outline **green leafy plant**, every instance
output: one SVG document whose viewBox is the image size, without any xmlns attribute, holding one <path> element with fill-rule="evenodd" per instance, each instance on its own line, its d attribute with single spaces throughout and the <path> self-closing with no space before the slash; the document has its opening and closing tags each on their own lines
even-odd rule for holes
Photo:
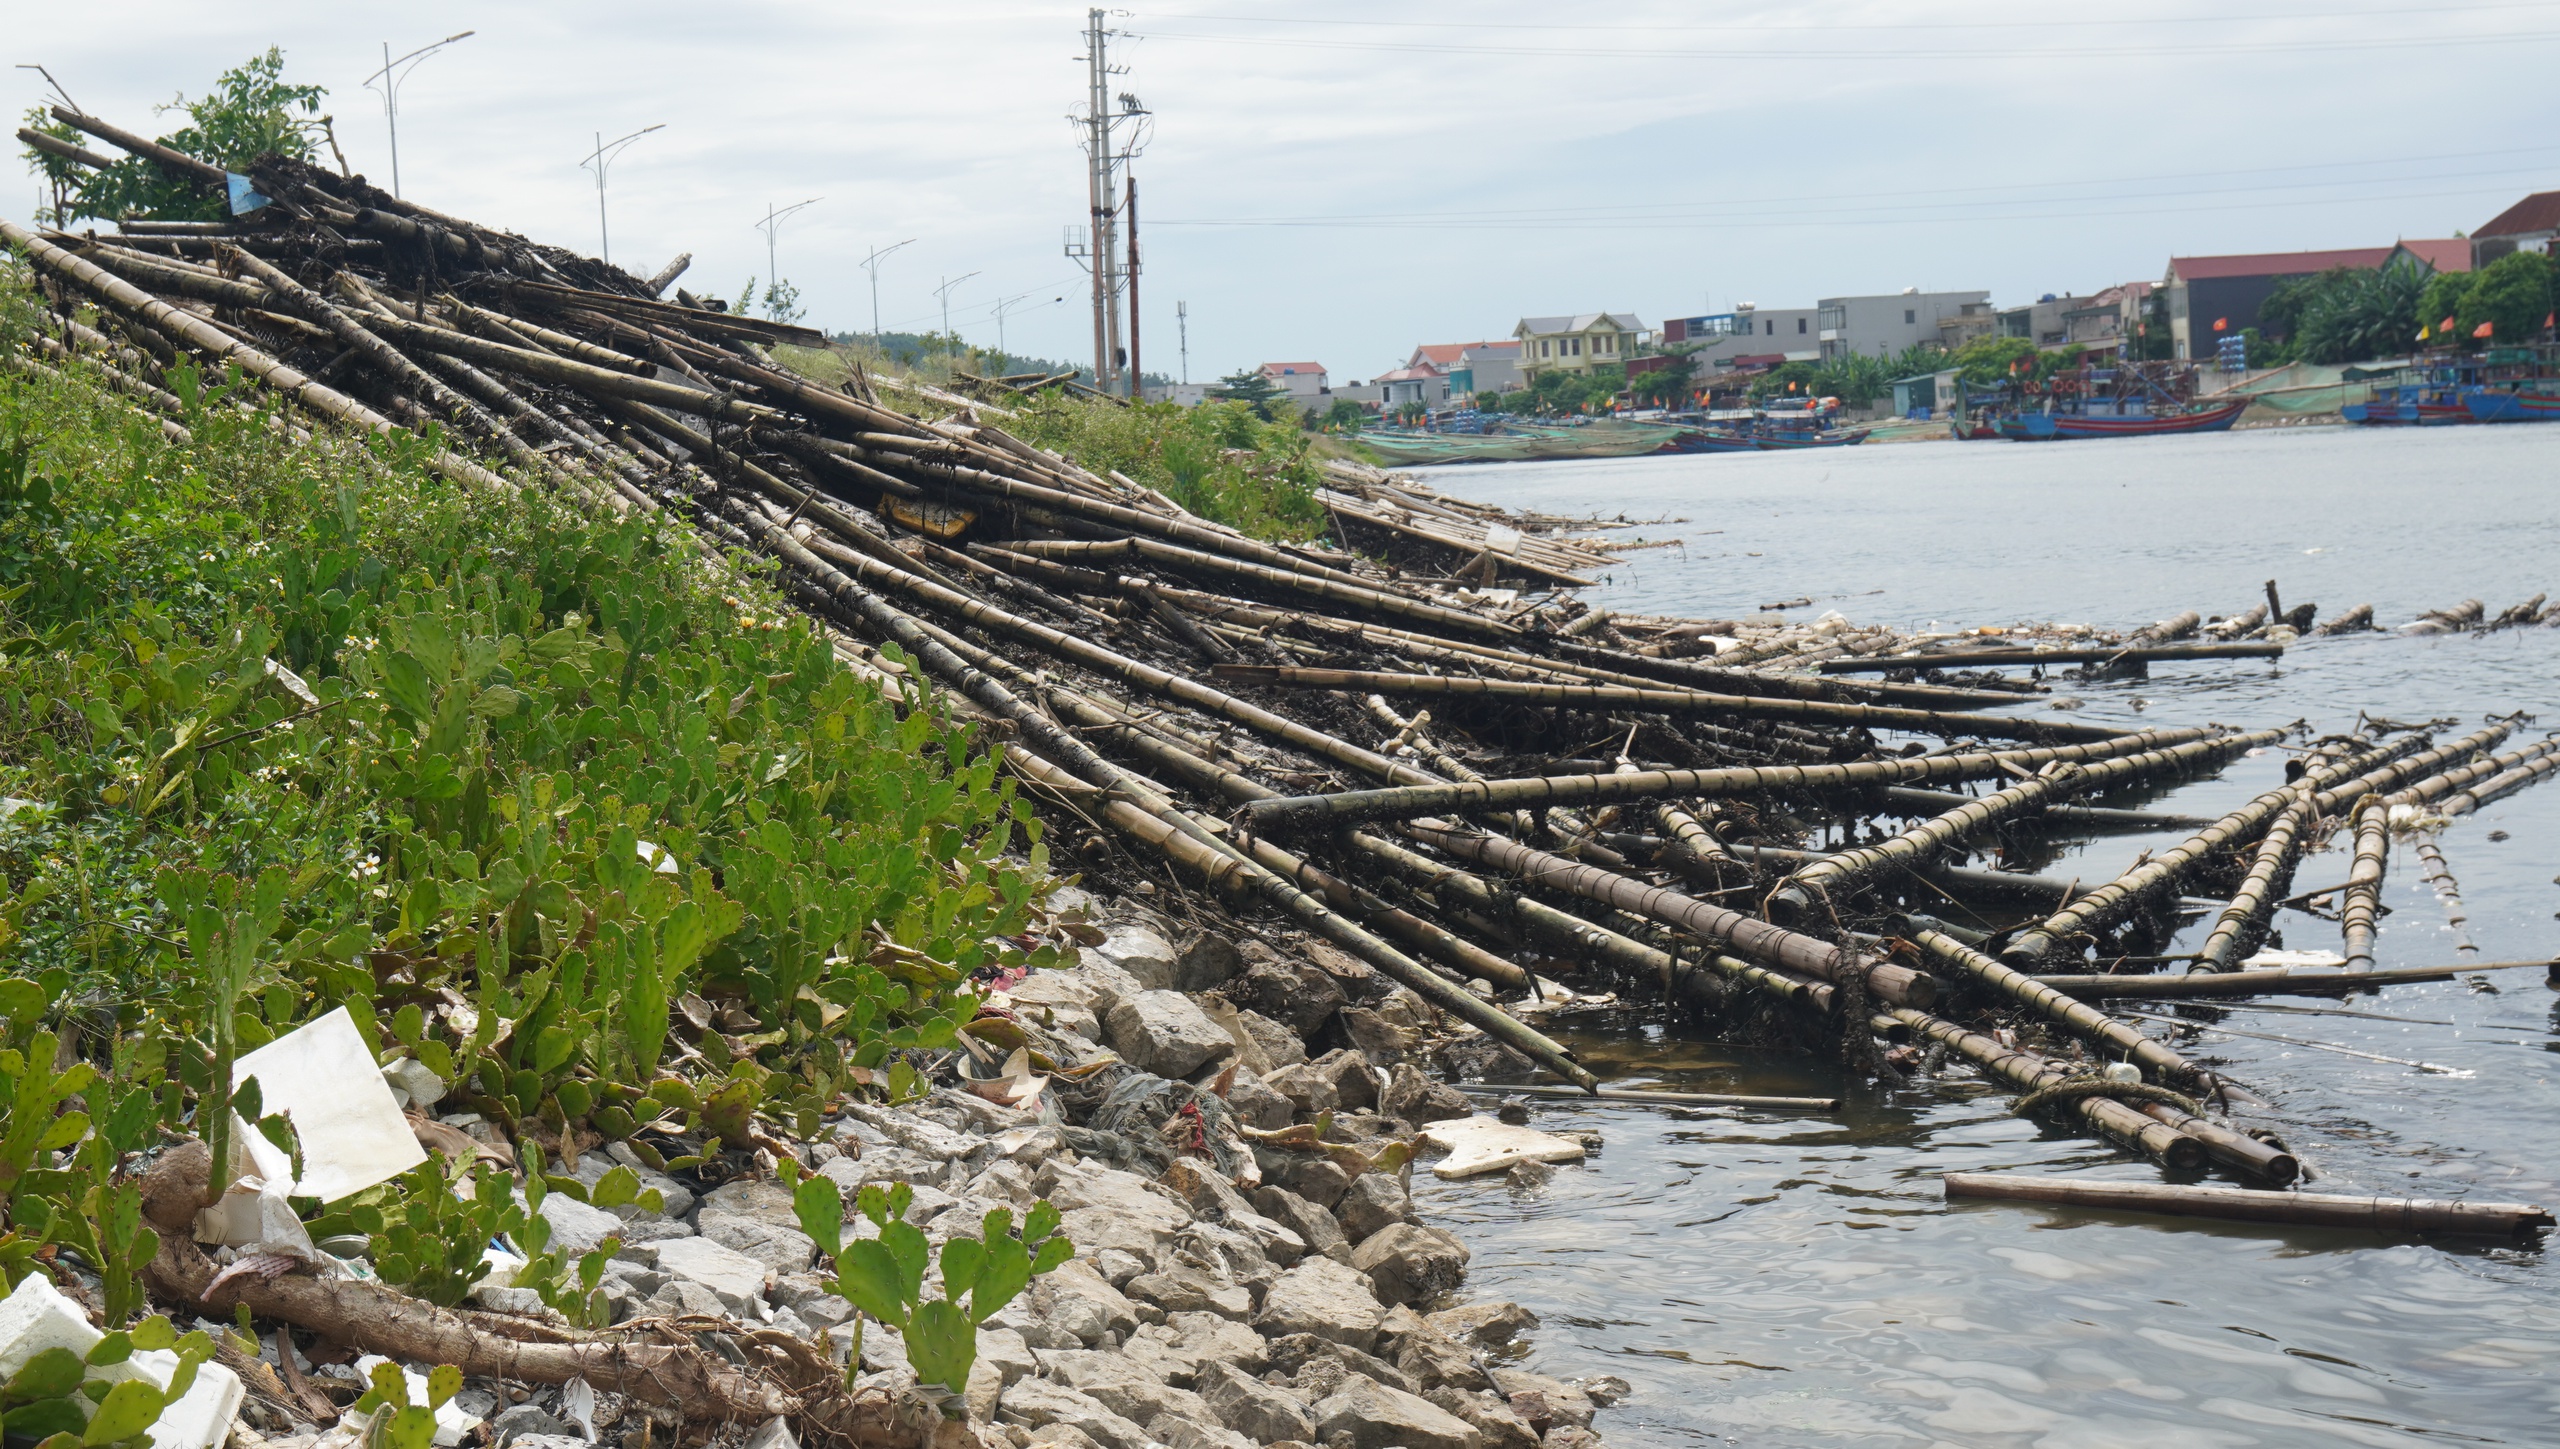
<svg viewBox="0 0 2560 1449">
<path fill-rule="evenodd" d="M 222 73 L 211 92 L 192 102 L 180 96 L 166 109 L 185 112 L 190 124 L 158 138 L 164 146 L 231 171 L 244 173 L 260 156 L 275 155 L 307 160 L 313 152 L 312 132 L 327 123 L 316 114 L 326 88 L 284 82 L 282 50 L 274 48 Z M 29 146 L 25 153 L 38 168 L 70 189 L 66 218 L 139 216 L 213 221 L 228 216 L 227 197 L 188 178 L 178 178 L 147 158 L 127 157 L 97 173 Z"/>
<path fill-rule="evenodd" d="M 145 1436 L 167 1406 L 186 1396 L 202 1364 L 216 1351 L 212 1338 L 200 1329 L 180 1336 L 166 1317 L 156 1315 L 127 1329 L 107 1333 L 83 1355 L 57 1345 L 35 1354 L 0 1389 L 0 1424 L 12 1440 L 38 1444 L 38 1449 L 143 1449 L 149 1442 Z M 92 1373 L 125 1365 L 136 1351 L 174 1351 L 176 1361 L 165 1388 L 133 1374 Z"/>
<path fill-rule="evenodd" d="M 436 1429 L 435 1413 L 464 1387 L 462 1371 L 454 1365 L 437 1365 L 426 1375 L 427 1393 L 424 1403 L 411 1403 L 406 1373 L 396 1364 L 385 1362 L 374 1366 L 367 1391 L 358 1399 L 351 1412 L 370 1415 L 364 1440 L 369 1449 L 431 1449 Z"/>
<path fill-rule="evenodd" d="M 432 1153 L 427 1160 L 398 1180 L 399 1195 L 389 1208 L 360 1203 L 349 1211 L 356 1230 L 368 1233 L 375 1272 L 385 1281 L 412 1295 L 444 1307 L 458 1306 L 491 1269 L 485 1255 L 492 1240 L 504 1234 L 522 1241 L 531 1223 L 543 1223 L 531 1234 L 547 1238 L 547 1224 L 516 1203 L 510 1176 L 475 1163 L 465 1176 Z"/>
<path fill-rule="evenodd" d="M 1060 1212 L 1045 1200 L 1033 1205 L 1017 1236 L 1010 1208 L 991 1209 L 982 1219 L 980 1238 L 947 1238 L 941 1252 L 941 1297 L 928 1297 L 923 1289 L 931 1246 L 920 1229 L 904 1220 L 914 1195 L 910 1185 L 866 1184 L 856 1196 L 856 1209 L 873 1224 L 878 1236 L 846 1242 L 840 1186 L 825 1175 L 800 1176 L 790 1159 L 783 1159 L 782 1178 L 793 1189 L 796 1218 L 836 1267 L 828 1289 L 853 1304 L 858 1313 L 847 1378 L 860 1372 L 860 1324 L 865 1314 L 898 1330 L 919 1383 L 944 1389 L 948 1413 L 965 1389 L 975 1359 L 977 1328 L 1018 1296 L 1035 1277 L 1054 1270 L 1074 1256 L 1073 1244 L 1058 1232 Z"/>
</svg>

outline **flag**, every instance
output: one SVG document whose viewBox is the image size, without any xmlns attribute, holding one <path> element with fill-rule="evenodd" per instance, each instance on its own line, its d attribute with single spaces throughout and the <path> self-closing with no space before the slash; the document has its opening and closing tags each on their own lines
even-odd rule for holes
<svg viewBox="0 0 2560 1449">
<path fill-rule="evenodd" d="M 2423 323 L 2415 338 L 2417 342 L 2424 343 L 2430 339 L 2433 330 L 2427 325 Z"/>
<path fill-rule="evenodd" d="M 2449 315 L 2438 324 L 2438 332 L 2448 335 L 2452 334 L 2455 329 L 2456 324 L 2453 316 Z"/>
<path fill-rule="evenodd" d="M 2494 325 L 2491 321 L 2483 320 L 2473 331 L 2471 335 L 2476 339 L 2482 339 L 2489 338 L 2493 335 Z"/>
<path fill-rule="evenodd" d="M 2221 332 L 2227 330 L 2228 318 L 2217 318 L 2213 325 L 2214 332 Z"/>
</svg>

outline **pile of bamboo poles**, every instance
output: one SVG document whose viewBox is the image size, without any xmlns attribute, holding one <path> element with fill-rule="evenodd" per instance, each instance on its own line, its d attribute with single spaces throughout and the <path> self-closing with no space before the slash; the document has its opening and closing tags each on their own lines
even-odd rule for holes
<svg viewBox="0 0 2560 1449">
<path fill-rule="evenodd" d="M 2033 974 L 2156 950 L 2201 890 L 2219 915 L 2209 968 L 2241 964 L 2284 894 L 2302 843 L 2347 810 L 2467 809 L 2560 766 L 2546 747 L 2493 756 L 2512 723 L 2446 742 L 2405 730 L 2315 741 L 2287 784 L 2206 823 L 2089 803 L 2108 792 L 2162 788 L 2289 734 L 2210 727 L 2125 731 L 2057 718 L 2022 691 L 1811 674 L 1822 659 L 1908 650 L 1891 630 L 1613 617 L 1569 592 L 1610 554 L 1557 535 L 1566 521 L 1508 516 L 1406 483 L 1343 475 L 1327 500 L 1353 543 L 1366 527 L 1432 553 L 1404 567 L 1337 547 L 1266 543 L 1188 513 L 1155 490 L 1029 445 L 1000 427 L 1001 407 L 929 389 L 821 385 L 782 366 L 772 349 L 825 339 L 669 290 L 678 267 L 648 279 L 393 199 L 358 180 L 274 160 L 251 169 L 267 206 L 226 223 L 133 222 L 108 235 L 0 231 L 27 258 L 59 324 L 11 366 L 84 369 L 186 435 L 172 369 L 230 365 L 309 415 L 373 432 L 440 430 L 436 467 L 474 488 L 550 488 L 599 508 L 647 511 L 767 561 L 853 664 L 895 681 L 923 673 L 996 728 L 1007 766 L 1052 807 L 1071 851 L 1106 881 L 1160 878 L 1324 938 L 1567 1082 L 1593 1087 L 1589 1071 L 1502 1005 L 1563 974 L 1615 977 L 1751 1033 L 1827 1046 L 1874 1067 L 1874 1038 L 1929 1040 L 2140 1153 L 2288 1181 L 2289 1157 L 2201 1115 L 2219 1081 Z M 1967 863 L 1993 847 L 2032 857 L 2043 831 L 2162 826 L 2193 832 L 2117 880 L 2091 886 Z M 62 118 L 215 194 L 224 176 L 92 117 Z M 2198 626 L 2192 613 L 2109 647 L 2161 647 Z M 2035 1050 L 1972 1029 L 1986 1011 L 2026 1024 Z M 1930 793 L 1966 781 L 1997 787 L 1981 797 Z M 2098 1069 L 2129 1060 L 2145 1080 L 2127 1084 Z M 2378 889 L 2380 866 L 2359 855 L 2359 888 Z"/>
</svg>

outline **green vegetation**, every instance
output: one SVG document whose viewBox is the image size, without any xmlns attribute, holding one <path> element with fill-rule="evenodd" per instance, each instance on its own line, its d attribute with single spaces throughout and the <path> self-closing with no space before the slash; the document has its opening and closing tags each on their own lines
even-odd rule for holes
<svg viewBox="0 0 2560 1449">
<path fill-rule="evenodd" d="M 755 1151 L 759 1118 L 811 1136 L 822 1104 L 847 1090 L 919 1091 L 904 1050 L 948 1046 L 975 1016 L 974 973 L 1056 959 L 1023 941 L 1047 882 L 1039 829 L 976 735 L 932 691 L 894 692 L 850 672 L 751 566 L 660 520 L 592 516 L 536 488 L 514 496 L 461 491 L 422 466 L 439 439 L 292 438 L 266 394 L 177 369 L 189 445 L 82 379 L 0 372 L 0 952 L 0 1274 L 13 1284 L 47 1245 L 71 1247 L 100 1268 L 112 1317 L 139 1311 L 136 1275 L 155 1247 L 115 1163 L 189 1122 L 227 1125 L 233 1110 L 287 1147 L 296 1139 L 228 1070 L 236 1056 L 343 1005 L 381 1060 L 415 1059 L 515 1142 L 538 1194 L 591 1191 L 542 1167 L 570 1133 L 594 1132 L 674 1171 Z M 600 1266 L 543 1255 L 506 1194 L 439 1170 L 334 1203 L 315 1229 L 372 1233 L 386 1274 L 441 1302 L 466 1292 L 492 1229 L 520 1232 L 538 1259 L 526 1284 L 585 1322 Z M 0 352 L 43 321 L 16 268 L 0 259 Z M 677 1018 L 683 997 L 707 999 L 746 1029 L 710 1030 Z M 57 1072 L 57 1025 L 79 1055 Z"/>
<path fill-rule="evenodd" d="M 1338 399 L 1315 421 L 1323 431 L 1355 435 L 1365 427 L 1367 419 L 1367 411 L 1349 399 Z"/>
<path fill-rule="evenodd" d="M 1663 365 L 1645 373 L 1636 379 L 1631 390 L 1634 399 L 1651 406 L 1675 409 L 1686 402 L 1696 369 L 1696 357 L 1686 350 L 1666 354 Z"/>
<path fill-rule="evenodd" d="M 2517 344 L 2539 335 L 2560 301 L 2560 263 L 2541 253 L 2515 252 L 2474 273 L 2441 273 L 2430 281 L 2418 308 L 2418 320 L 2430 329 L 2432 345 L 2464 347 Z M 2474 336 L 2484 323 L 2491 329 L 2487 337 Z M 2446 318 L 2454 319 L 2450 337 L 2443 331 Z"/>
<path fill-rule="evenodd" d="M 2260 310 L 2261 328 L 2249 329 L 2249 361 L 2253 367 L 2279 366 L 2296 360 L 2325 364 L 2354 363 L 2407 352 L 2420 322 L 2422 298 L 2431 284 L 2426 270 L 2403 258 L 2382 269 L 2337 267 L 2315 275 L 2281 280 Z M 2274 341 L 2262 342 L 2257 334 L 2262 331 Z"/>
<path fill-rule="evenodd" d="M 1209 390 L 1209 397 L 1243 405 L 1264 422 L 1276 421 L 1277 415 L 1275 408 L 1284 402 L 1281 388 L 1256 369 L 1245 369 L 1221 378 L 1218 384 Z"/>
<path fill-rule="evenodd" d="M 1617 364 L 1601 364 L 1580 372 L 1552 370 L 1538 372 L 1523 389 L 1499 395 L 1499 411 L 1536 416 L 1558 416 L 1605 411 L 1628 384 L 1624 368 Z M 1485 394 L 1478 394 L 1478 407 L 1486 408 Z"/>
<path fill-rule="evenodd" d="M 1838 397 L 1846 405 L 1864 407 L 1889 397 L 1894 379 L 1935 371 L 1960 363 L 1934 344 L 1915 344 L 1892 358 L 1851 354 L 1822 363 L 1798 362 L 1783 364 L 1754 380 L 1748 392 L 1755 401 L 1786 396 Z"/>
<path fill-rule="evenodd" d="M 213 91 L 192 103 L 181 96 L 165 109 L 183 111 L 192 124 L 155 139 L 174 150 L 233 172 L 244 172 L 252 161 L 269 153 L 307 161 L 314 155 L 313 132 L 326 130 L 328 119 L 317 114 L 324 87 L 284 83 L 282 50 L 274 48 L 219 76 Z M 102 172 L 28 146 L 23 153 L 52 189 L 55 200 L 45 220 L 64 225 L 81 218 L 112 218 L 133 215 L 170 219 L 221 220 L 228 214 L 227 199 L 175 178 L 147 159 L 127 156 Z M 86 140 L 76 129 L 50 118 L 43 106 L 27 112 L 28 127 L 78 145 Z"/>
<path fill-rule="evenodd" d="M 1301 540 L 1320 536 L 1328 520 L 1315 495 L 1322 479 L 1311 436 L 1293 423 L 1269 421 L 1244 399 L 1209 401 L 1188 409 L 1169 403 L 1119 404 L 1051 389 L 1009 405 L 1020 410 L 1005 426 L 1026 441 L 1061 453 L 1095 473 L 1115 471 L 1159 491 L 1193 513 L 1264 539 Z"/>
</svg>

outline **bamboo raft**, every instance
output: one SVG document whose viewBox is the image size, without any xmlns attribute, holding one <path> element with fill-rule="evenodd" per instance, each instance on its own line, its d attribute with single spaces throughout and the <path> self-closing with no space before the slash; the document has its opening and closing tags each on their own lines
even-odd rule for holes
<svg viewBox="0 0 2560 1449">
<path fill-rule="evenodd" d="M 1381 475 L 1339 469 L 1323 500 L 1361 552 L 1253 539 L 1007 433 L 1002 403 L 865 376 L 829 387 L 790 371 L 773 349 L 825 344 L 810 330 L 753 318 L 600 262 L 399 201 L 358 179 L 271 158 L 250 173 L 267 206 L 226 223 L 137 223 L 109 235 L 0 229 L 26 259 L 58 322 L 8 366 L 81 371 L 185 441 L 182 368 L 228 367 L 292 407 L 269 424 L 431 437 L 430 465 L 467 488 L 538 489 L 689 532 L 710 565 L 727 549 L 765 561 L 853 667 L 901 688 L 923 675 L 1000 739 L 1002 758 L 1089 873 L 1132 889 L 1166 876 L 1214 906 L 1318 936 L 1423 997 L 1449 1021 L 1585 1093 L 1599 1082 L 1567 1049 L 1506 1008 L 1551 975 L 1643 989 L 1740 1037 L 1835 1052 L 1860 1073 L 1899 1075 L 1894 1045 L 1940 1048 L 2045 1110 L 2162 1164 L 2291 1182 L 2291 1154 L 2217 1120 L 2230 1085 L 2102 1008 L 2104 984 L 2209 980 L 2237 995 L 2265 979 L 2246 968 L 2309 842 L 2352 813 L 2358 850 L 2347 944 L 2365 980 L 2426 979 L 2371 969 L 2382 830 L 2422 828 L 2560 770 L 2549 741 L 2502 753 L 2515 721 L 2452 739 L 2385 721 L 2307 740 L 2287 784 L 2201 822 L 2095 801 L 2168 787 L 2308 730 L 2178 727 L 2131 731 L 2055 718 L 2033 682 L 1916 669 L 1937 641 L 1823 618 L 1702 621 L 1612 615 L 1570 592 L 1617 556 L 1564 532 L 1586 521 L 1509 515 Z M 2049 660 L 2266 658 L 2310 625 L 2270 600 L 2212 626 L 2192 611 L 2122 637 L 2056 630 Z M 2097 825 L 2187 832 L 2115 881 L 2084 884 L 1967 866 L 1975 851 Z M 2201 911 L 2217 918 L 2200 977 L 2119 976 Z M 216 196 L 224 173 L 67 109 L 61 119 Z M 2518 627 L 2470 603 L 2458 627 Z"/>
</svg>

